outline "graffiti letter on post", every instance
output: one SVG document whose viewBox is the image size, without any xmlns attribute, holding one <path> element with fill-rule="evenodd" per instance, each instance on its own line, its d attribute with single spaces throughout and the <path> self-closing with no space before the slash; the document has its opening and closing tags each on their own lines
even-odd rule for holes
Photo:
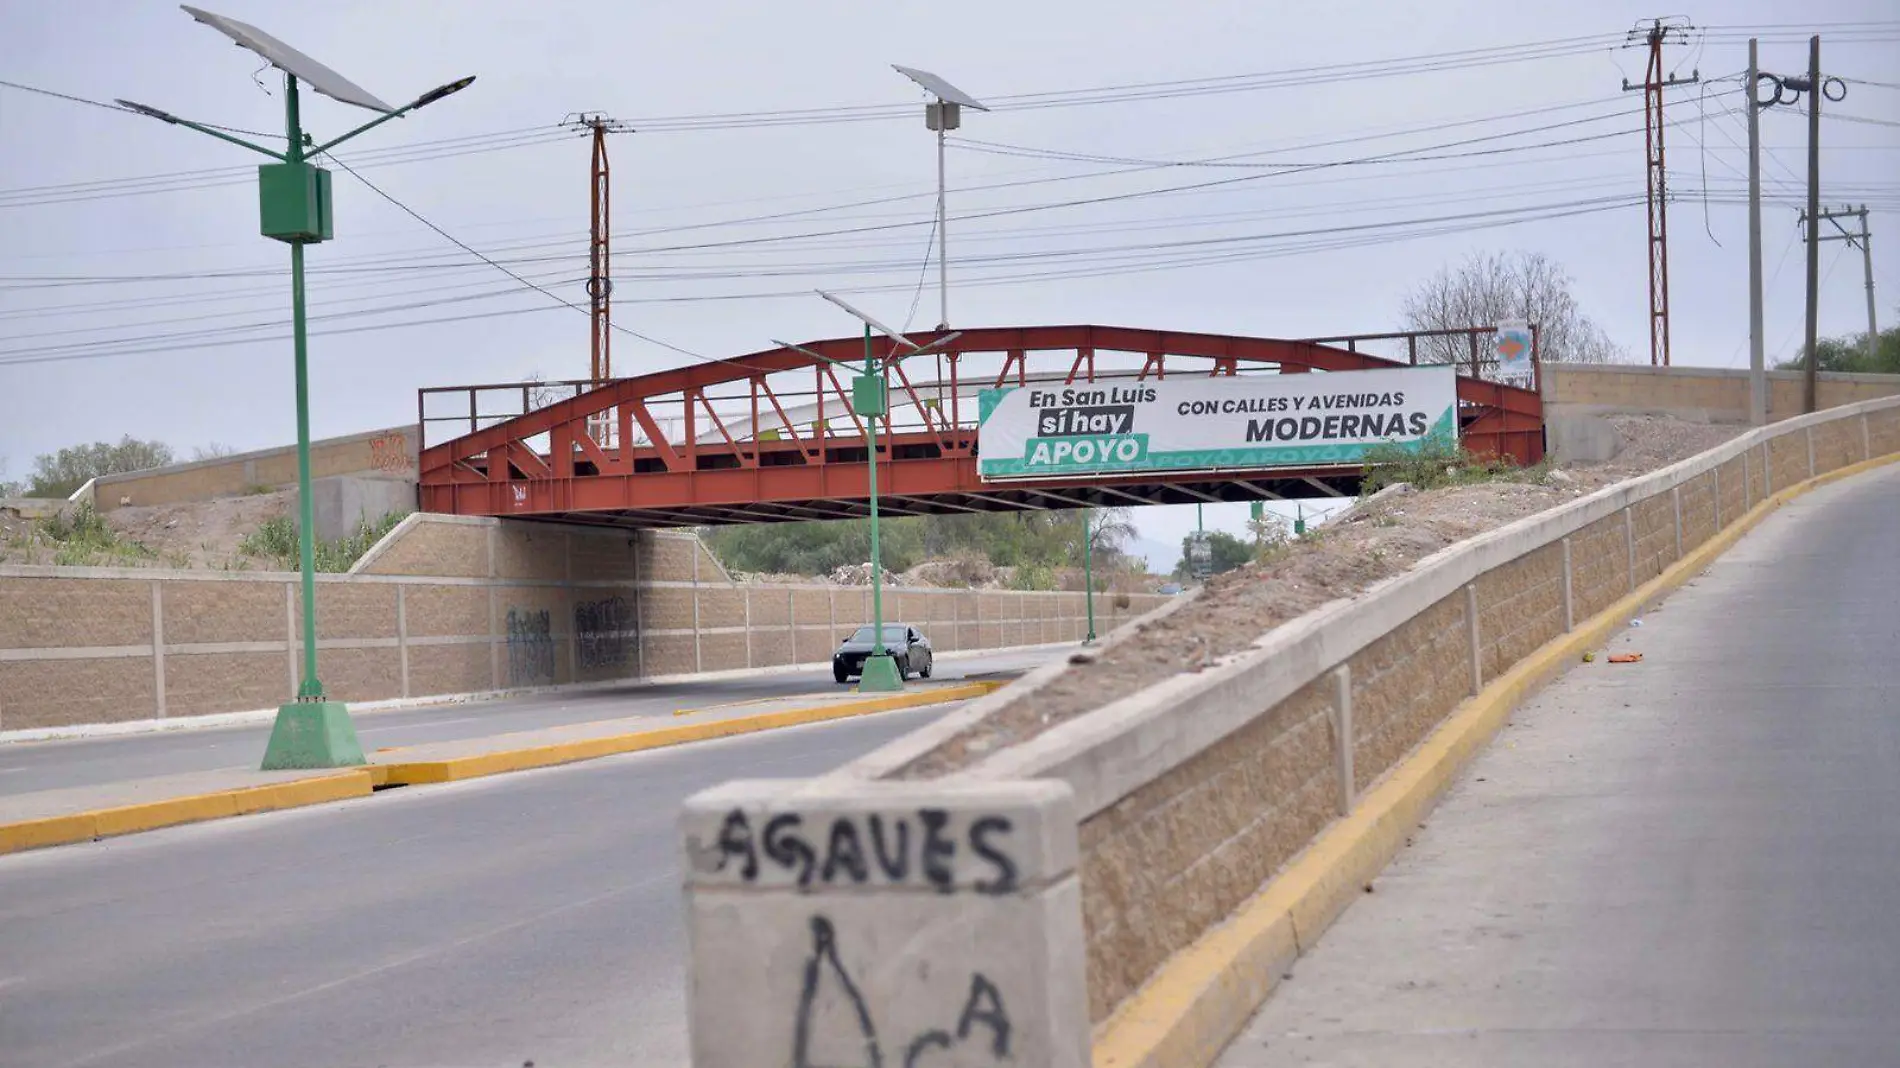
<svg viewBox="0 0 1900 1068">
<path fill-rule="evenodd" d="M 590 669 L 626 663 L 631 640 L 635 637 L 633 611 L 623 598 L 616 596 L 600 600 L 576 603 L 574 611 L 574 626 L 578 667 Z"/>
<path fill-rule="evenodd" d="M 506 618 L 509 665 L 509 685 L 514 686 L 544 685 L 554 681 L 554 652 L 549 613 L 547 609 L 533 610 L 510 608 Z"/>
</svg>

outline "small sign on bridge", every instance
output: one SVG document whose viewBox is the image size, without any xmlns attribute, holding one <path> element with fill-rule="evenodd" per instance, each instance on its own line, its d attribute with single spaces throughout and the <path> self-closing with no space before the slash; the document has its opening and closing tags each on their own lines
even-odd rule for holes
<svg viewBox="0 0 1900 1068">
<path fill-rule="evenodd" d="M 1448 365 L 1345 372 L 1036 385 L 984 391 L 980 398 L 978 474 L 987 481 L 1086 474 L 1265 468 L 1359 463 L 1371 448 L 1386 444 L 1417 451 L 1430 440 L 1456 441 L 1456 370 Z"/>
</svg>

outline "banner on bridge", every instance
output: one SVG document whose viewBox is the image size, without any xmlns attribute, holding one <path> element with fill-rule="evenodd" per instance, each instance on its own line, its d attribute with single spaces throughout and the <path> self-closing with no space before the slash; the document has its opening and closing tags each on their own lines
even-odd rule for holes
<svg viewBox="0 0 1900 1068">
<path fill-rule="evenodd" d="M 1358 463 L 1376 445 L 1392 445 L 1417 451 L 1428 440 L 1456 441 L 1456 370 L 1448 365 L 1341 372 L 1036 385 L 983 391 L 979 399 L 978 470 L 984 480 Z"/>
</svg>

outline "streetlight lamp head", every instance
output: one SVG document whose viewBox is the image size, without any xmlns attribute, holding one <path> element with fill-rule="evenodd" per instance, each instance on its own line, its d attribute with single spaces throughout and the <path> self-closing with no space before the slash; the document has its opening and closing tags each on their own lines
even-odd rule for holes
<svg viewBox="0 0 1900 1068">
<path fill-rule="evenodd" d="M 176 124 L 180 121 L 174 116 L 159 109 L 121 98 L 115 99 L 115 103 L 124 108 L 145 116 L 157 119 L 172 124 Z"/>
<path fill-rule="evenodd" d="M 889 327 L 866 313 L 859 310 L 841 298 L 820 289 L 815 291 L 819 296 L 844 310 L 849 314 L 896 342 L 912 350 L 919 350 L 919 346 L 912 342 L 900 332 Z"/>
<path fill-rule="evenodd" d="M 223 33 L 238 45 L 255 53 L 273 66 L 302 81 L 318 92 L 344 103 L 387 114 L 397 110 L 328 67 L 269 34 L 249 24 L 188 5 L 180 5 L 193 19 Z"/>
<path fill-rule="evenodd" d="M 418 109 L 465 89 L 476 80 L 476 76 L 468 76 L 458 80 L 433 89 L 423 94 L 410 105 L 408 110 Z"/>
</svg>

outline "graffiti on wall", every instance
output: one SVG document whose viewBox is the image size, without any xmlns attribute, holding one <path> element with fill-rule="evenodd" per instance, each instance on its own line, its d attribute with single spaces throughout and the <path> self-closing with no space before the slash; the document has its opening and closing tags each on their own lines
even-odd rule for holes
<svg viewBox="0 0 1900 1068">
<path fill-rule="evenodd" d="M 510 686 L 546 685 L 553 682 L 555 654 L 549 610 L 510 608 L 506 617 L 506 634 L 508 654 L 508 682 Z"/>
<path fill-rule="evenodd" d="M 1020 868 L 1003 843 L 1014 827 L 1008 816 L 981 814 L 956 827 L 946 809 L 922 808 L 911 814 L 843 814 L 808 826 L 802 814 L 786 812 L 770 816 L 756 832 L 744 809 L 733 809 L 725 818 L 712 852 L 711 873 L 730 873 L 749 885 L 771 880 L 795 882 L 800 888 L 872 884 L 925 886 L 943 894 L 956 891 L 960 867 L 978 894 L 1003 895 L 1018 890 Z"/>
<path fill-rule="evenodd" d="M 637 637 L 633 607 L 623 597 L 615 596 L 604 599 L 577 603 L 574 609 L 574 623 L 577 665 L 584 670 L 625 664 L 630 657 L 633 642 Z"/>
<path fill-rule="evenodd" d="M 983 1051 L 999 1062 L 1010 1060 L 1012 1024 L 999 987 L 981 972 L 972 972 L 968 990 L 948 1027 L 929 1029 L 886 1046 L 859 985 L 848 972 L 840 956 L 837 933 L 831 919 L 816 914 L 809 919 L 813 947 L 804 965 L 794 1024 L 791 1064 L 796 1068 L 810 1068 L 841 1063 L 859 1063 L 917 1068 L 927 1053 L 966 1048 Z M 840 1055 L 862 1060 L 839 1061 Z M 830 1012 L 820 1009 L 829 1002 Z"/>
<path fill-rule="evenodd" d="M 416 464 L 407 445 L 406 435 L 398 430 L 370 439 L 371 465 L 374 470 L 392 474 L 408 474 L 414 472 Z"/>
</svg>

